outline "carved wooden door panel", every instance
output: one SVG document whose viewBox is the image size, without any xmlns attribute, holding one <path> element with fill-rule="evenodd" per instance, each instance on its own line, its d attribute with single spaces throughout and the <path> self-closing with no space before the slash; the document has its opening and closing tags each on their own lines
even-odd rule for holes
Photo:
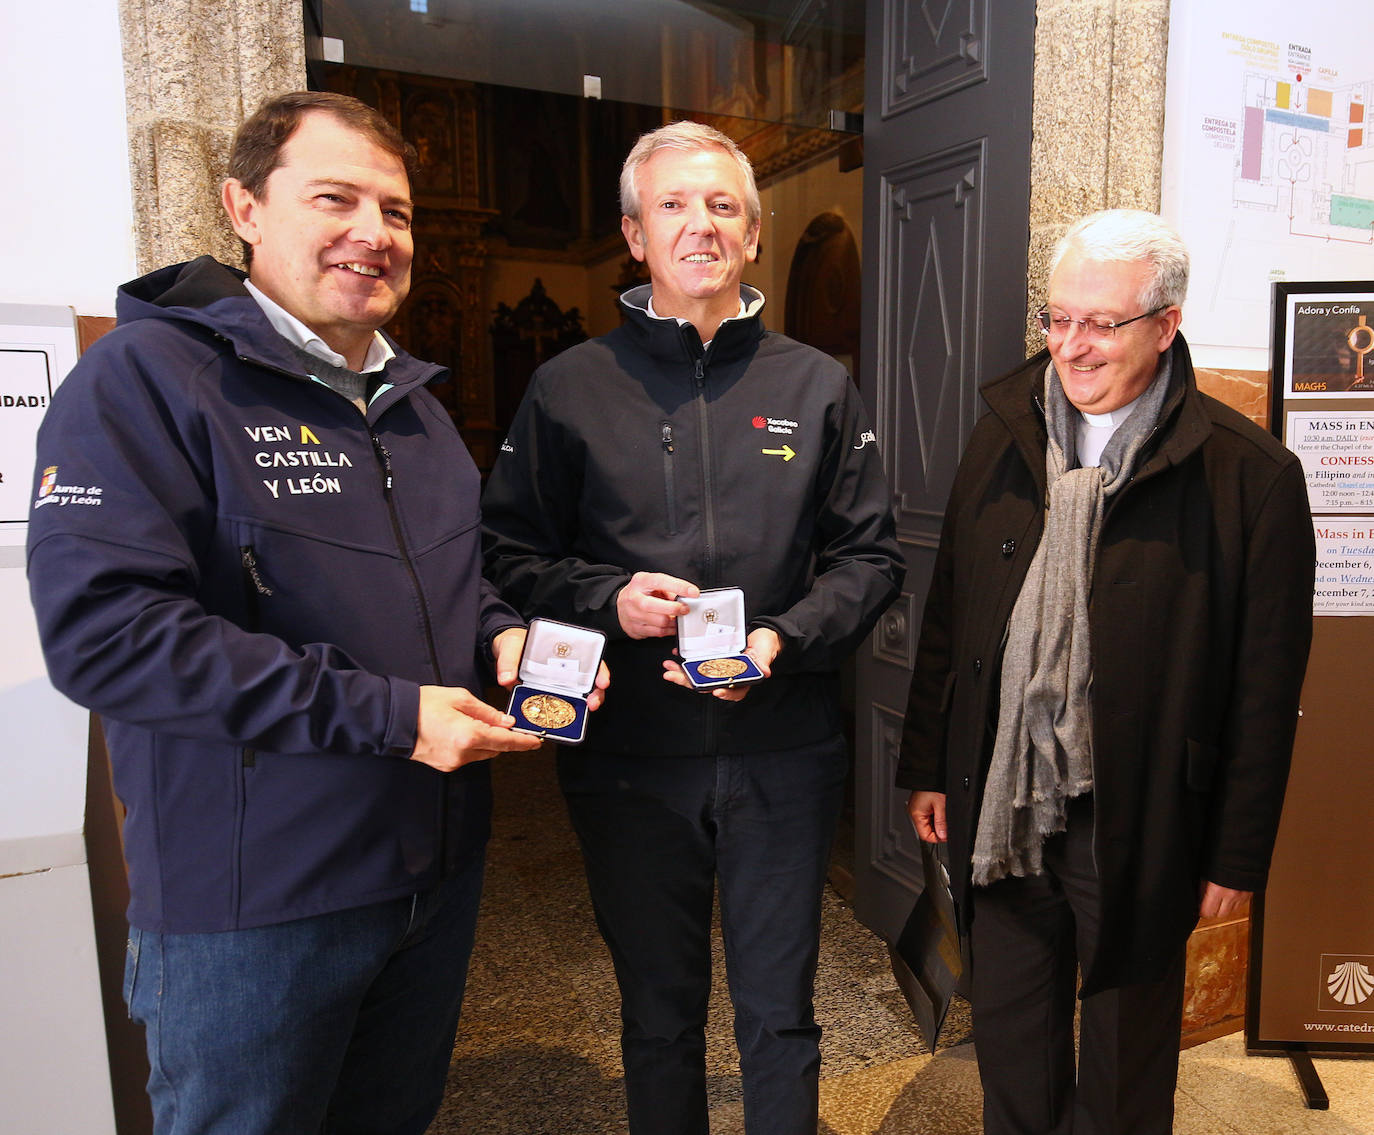
<svg viewBox="0 0 1374 1135">
<path fill-rule="evenodd" d="M 894 940 L 922 885 L 920 853 L 904 809 L 906 794 L 893 786 L 910 670 L 948 492 L 964 443 L 982 406 L 976 387 L 1024 358 L 1032 82 L 1035 12 L 1032 0 L 869 0 L 867 16 L 864 194 L 864 389 L 893 489 L 899 536 L 908 564 L 907 584 L 859 657 L 856 735 L 856 909 L 861 921 Z"/>
</svg>

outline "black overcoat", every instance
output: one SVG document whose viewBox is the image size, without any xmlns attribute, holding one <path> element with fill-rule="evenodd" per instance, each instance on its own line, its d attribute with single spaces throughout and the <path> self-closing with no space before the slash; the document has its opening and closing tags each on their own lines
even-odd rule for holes
<svg viewBox="0 0 1374 1135">
<path fill-rule="evenodd" d="M 1174 337 L 1171 391 L 1133 477 L 1108 501 L 1100 534 L 1089 606 L 1096 861 L 1102 886 L 1101 932 L 1095 956 L 1082 959 L 1083 993 L 1161 977 L 1196 923 L 1203 880 L 1244 891 L 1263 888 L 1278 824 L 1311 634 L 1315 550 L 1303 472 L 1295 456 L 1243 416 L 1197 390 L 1186 343 Z M 978 422 L 956 473 L 926 608 L 910 690 L 897 784 L 946 793 L 953 888 L 965 928 L 973 916 L 970 856 L 998 714 L 1000 657 L 1006 623 L 1040 538 L 1046 502 L 1045 429 L 1040 393 L 1049 353 L 1043 352 L 982 391 L 991 411 Z"/>
</svg>

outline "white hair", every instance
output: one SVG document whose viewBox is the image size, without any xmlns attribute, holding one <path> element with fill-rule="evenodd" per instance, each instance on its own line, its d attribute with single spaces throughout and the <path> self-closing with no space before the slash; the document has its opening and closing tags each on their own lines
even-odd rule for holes
<svg viewBox="0 0 1374 1135">
<path fill-rule="evenodd" d="M 1068 249 L 1074 248 L 1090 260 L 1113 262 L 1147 262 L 1152 272 L 1138 299 L 1143 310 L 1149 311 L 1182 304 L 1187 292 L 1190 257 L 1180 237 L 1155 214 L 1137 209 L 1112 209 L 1089 214 L 1070 227 L 1056 245 L 1049 267 L 1051 277 Z"/>
<path fill-rule="evenodd" d="M 704 124 L 688 120 L 679 120 L 641 136 L 629 153 L 622 167 L 619 190 L 621 213 L 633 220 L 639 222 L 641 209 L 636 177 L 639 168 L 648 161 L 657 150 L 667 148 L 690 151 L 715 149 L 724 151 L 739 165 L 745 184 L 745 209 L 747 225 L 751 230 L 757 228 L 761 219 L 761 204 L 751 162 L 735 142 L 722 132 Z"/>
</svg>

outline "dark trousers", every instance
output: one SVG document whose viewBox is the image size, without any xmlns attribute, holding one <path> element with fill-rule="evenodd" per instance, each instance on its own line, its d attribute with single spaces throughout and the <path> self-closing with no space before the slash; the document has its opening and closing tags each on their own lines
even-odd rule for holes
<svg viewBox="0 0 1374 1135">
<path fill-rule="evenodd" d="M 975 890 L 971 940 L 974 1037 L 984 1094 L 985 1135 L 1162 1135 L 1171 1131 L 1183 1000 L 1184 949 L 1164 980 L 1105 991 L 1082 999 L 1078 1065 L 1075 1077 L 1073 1025 L 1079 959 L 1090 957 L 1096 942 L 1099 887 L 1092 856 L 1093 823 L 1091 797 L 1072 802 L 1067 830 L 1045 844 L 1045 874 L 1028 878 L 1009 878 Z"/>
<path fill-rule="evenodd" d="M 705 1062 L 705 1026 L 710 985 L 712 900 L 717 880 L 728 977 L 742 1077 L 746 1128 L 751 1135 L 813 1135 L 817 1129 L 820 1029 L 815 1023 L 812 998 L 818 951 L 822 890 L 843 794 L 848 761 L 844 743 L 838 738 L 823 744 L 779 752 L 701 757 L 616 756 L 578 750 L 559 754 L 559 777 L 580 842 L 597 923 L 613 958 L 622 1001 L 622 1045 L 630 1131 L 636 1135 L 704 1135 L 708 1131 Z"/>
</svg>

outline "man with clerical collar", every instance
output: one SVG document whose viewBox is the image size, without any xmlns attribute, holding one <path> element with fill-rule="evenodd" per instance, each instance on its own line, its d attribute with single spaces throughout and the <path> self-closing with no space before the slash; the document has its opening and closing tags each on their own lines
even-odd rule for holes
<svg viewBox="0 0 1374 1135">
<path fill-rule="evenodd" d="M 970 933 L 974 1031 L 989 1135 L 1170 1131 L 1188 935 L 1200 915 L 1228 915 L 1264 884 L 1284 794 L 1311 631 L 1314 542 L 1301 464 L 1269 434 L 1196 389 L 1188 348 L 1178 330 L 1188 274 L 1187 249 L 1157 217 L 1133 209 L 1088 215 L 1069 229 L 1055 250 L 1045 308 L 1037 314 L 1047 349 L 982 389 L 991 411 L 974 428 L 952 489 L 912 677 L 898 776 L 919 838 L 949 843 L 952 883 L 962 926 Z M 1076 987 L 1082 998 L 1080 1054 L 1075 1068 L 1073 1023 Z"/>
<path fill-rule="evenodd" d="M 413 150 L 378 112 L 344 95 L 297 92 L 268 101 L 237 131 L 222 200 L 251 265 L 248 275 L 206 257 L 161 269 L 120 289 L 118 327 L 89 350 L 56 393 L 39 434 L 28 575 L 53 684 L 103 717 L 116 790 L 128 809 L 123 833 L 131 892 L 126 991 L 131 1016 L 146 1027 L 156 1131 L 422 1133 L 442 1099 L 474 932 L 491 808 L 487 758 L 540 744 L 479 698 L 486 681 L 514 684 L 525 624 L 480 577 L 479 475 L 447 413 L 424 388 L 443 369 L 411 357 L 380 333 L 410 288 Z M 54 483 L 87 486 L 81 502 L 46 508 Z"/>
<path fill-rule="evenodd" d="M 622 1043 L 630 1130 L 638 1135 L 705 1135 L 708 1129 L 704 1028 L 711 977 L 711 903 L 717 882 L 742 1076 L 746 1129 L 752 1134 L 813 1135 L 817 1128 L 819 1037 L 812 1006 L 822 889 L 848 770 L 835 673 L 897 593 L 903 574 L 882 466 L 857 393 L 841 365 L 816 350 L 763 329 L 763 295 L 740 281 L 758 249 L 761 209 L 750 163 L 729 138 L 703 125 L 680 121 L 643 136 L 626 159 L 621 178 L 622 228 L 632 255 L 648 265 L 651 283 L 623 294 L 624 326 L 554 357 L 535 374 L 483 497 L 487 568 L 505 598 L 524 613 L 583 623 L 604 631 L 617 694 L 591 724 L 583 750 L 558 754 L 560 780 L 582 848 L 596 917 L 615 963 L 622 1001 Z M 696 692 L 675 655 L 676 618 L 707 588 L 740 588 L 748 622 L 738 630 L 747 654 L 763 681 Z"/>
</svg>

